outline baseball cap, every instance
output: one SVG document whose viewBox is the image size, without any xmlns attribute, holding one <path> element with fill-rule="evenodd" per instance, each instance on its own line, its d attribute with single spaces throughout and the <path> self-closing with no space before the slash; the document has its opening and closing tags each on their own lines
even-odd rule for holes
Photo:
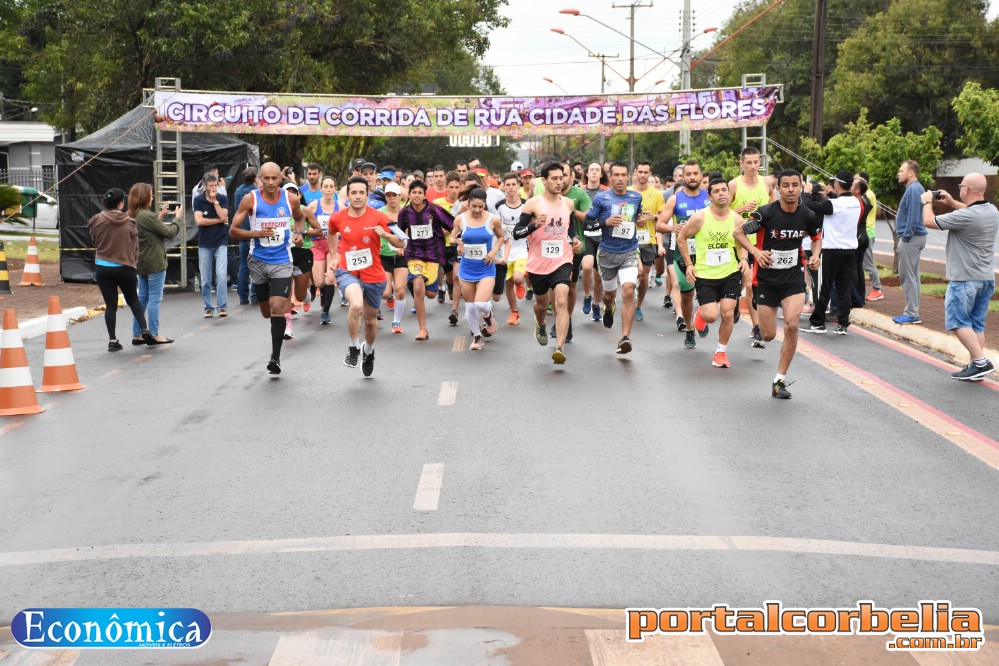
<svg viewBox="0 0 999 666">
<path fill-rule="evenodd" d="M 351 169 L 354 170 L 361 168 L 367 161 L 363 158 L 356 158 L 351 164 Z"/>
<path fill-rule="evenodd" d="M 513 171 L 519 172 L 523 170 L 523 164 L 518 161 L 516 161 L 511 164 L 510 170 Z"/>
<path fill-rule="evenodd" d="M 361 166 L 362 171 L 366 170 L 377 171 L 377 166 L 371 162 L 365 161 Z"/>
<path fill-rule="evenodd" d="M 854 174 L 847 170 L 841 170 L 836 173 L 835 179 L 840 182 L 843 186 L 848 187 L 852 185 L 854 178 Z"/>
<path fill-rule="evenodd" d="M 384 188 L 384 194 L 392 193 L 401 195 L 401 189 L 399 185 L 395 182 L 391 182 L 386 184 Z"/>
<path fill-rule="evenodd" d="M 523 176 L 529 176 L 534 177 L 535 175 L 532 169 L 524 169 L 520 171 L 520 175 Z"/>
</svg>

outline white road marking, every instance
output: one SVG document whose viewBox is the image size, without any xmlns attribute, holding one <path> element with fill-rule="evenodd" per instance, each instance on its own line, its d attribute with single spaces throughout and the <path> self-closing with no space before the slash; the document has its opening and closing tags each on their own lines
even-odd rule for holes
<svg viewBox="0 0 999 666">
<path fill-rule="evenodd" d="M 458 548 L 544 549 L 596 549 L 619 550 L 763 552 L 832 555 L 999 566 L 999 551 L 795 538 L 791 537 L 605 534 L 473 533 L 423 533 L 416 534 L 335 536 L 288 539 L 173 543 L 125 544 L 7 552 L 0 553 L 0 567 L 148 557 L 187 557 L 308 552 L 345 552 L 375 550 Z"/>
<path fill-rule="evenodd" d="M 624 633 L 621 629 L 601 630 L 586 629 L 585 633 L 594 666 L 644 665 L 653 666 L 723 666 L 724 663 L 709 635 L 705 634 L 677 635 L 657 635 L 641 643 L 627 642 L 624 638 Z"/>
<path fill-rule="evenodd" d="M 423 467 L 413 507 L 417 511 L 433 511 L 438 509 L 444 467 L 443 463 L 427 463 Z"/>
<path fill-rule="evenodd" d="M 437 403 L 438 406 L 449 406 L 455 404 L 458 385 L 458 381 L 444 381 L 441 386 Z"/>
<path fill-rule="evenodd" d="M 270 666 L 289 666 L 301 664 L 334 664 L 346 666 L 396 666 L 400 663 L 403 632 L 376 631 L 372 630 L 359 631 L 342 629 L 326 632 L 312 632 L 281 636 L 269 662 Z"/>
<path fill-rule="evenodd" d="M 454 341 L 452 349 L 453 352 L 461 352 L 466 349 L 467 337 L 465 336 L 457 336 Z"/>
</svg>

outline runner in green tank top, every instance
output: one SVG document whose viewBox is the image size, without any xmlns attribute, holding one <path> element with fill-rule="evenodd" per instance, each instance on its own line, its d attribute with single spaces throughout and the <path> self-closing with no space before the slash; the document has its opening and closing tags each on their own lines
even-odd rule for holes
<svg viewBox="0 0 999 666">
<path fill-rule="evenodd" d="M 769 179 L 759 174 L 762 164 L 762 158 L 758 148 L 748 147 L 743 150 L 739 161 L 741 176 L 729 181 L 732 209 L 741 215 L 745 222 L 753 212 L 776 199 L 776 194 L 770 186 Z M 756 309 L 754 305 L 748 309 L 753 326 L 751 334 L 752 346 L 761 349 L 765 347 L 760 330 Z M 744 281 L 743 287 L 747 294 L 752 294 L 751 276 Z M 750 238 L 750 242 L 756 243 L 755 236 Z"/>
<path fill-rule="evenodd" d="M 709 324 L 721 319 L 718 333 L 719 343 L 712 360 L 712 366 L 726 368 L 731 367 L 726 350 L 734 327 L 735 312 L 742 288 L 742 281 L 750 270 L 734 237 L 736 224 L 741 224 L 741 217 L 731 209 L 728 185 L 722 177 L 711 180 L 708 188 L 711 205 L 693 215 L 681 229 L 677 241 L 677 250 L 685 260 L 687 281 L 694 285 L 699 305 L 694 317 L 694 326 L 700 336 L 706 337 Z M 694 239 L 697 264 L 692 263 L 687 239 Z"/>
</svg>

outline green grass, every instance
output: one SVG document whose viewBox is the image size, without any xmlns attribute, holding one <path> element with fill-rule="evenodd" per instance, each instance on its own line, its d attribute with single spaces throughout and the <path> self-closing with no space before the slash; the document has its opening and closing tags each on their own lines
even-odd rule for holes
<svg viewBox="0 0 999 666">
<path fill-rule="evenodd" d="M 53 241 L 37 239 L 37 244 L 40 263 L 56 263 L 59 259 L 59 245 L 58 241 Z M 7 241 L 3 243 L 6 256 L 7 259 L 24 259 L 27 253 L 28 241 Z"/>
</svg>

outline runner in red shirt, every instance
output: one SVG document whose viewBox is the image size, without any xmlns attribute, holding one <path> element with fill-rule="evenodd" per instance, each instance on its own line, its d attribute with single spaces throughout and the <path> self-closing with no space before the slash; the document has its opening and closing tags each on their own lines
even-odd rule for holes
<svg viewBox="0 0 999 666">
<path fill-rule="evenodd" d="M 329 217 L 328 227 L 329 233 L 340 232 L 339 263 L 336 273 L 336 281 L 349 306 L 348 317 L 349 349 L 343 364 L 349 367 L 357 367 L 359 357 L 362 353 L 360 341 L 360 323 L 363 314 L 365 333 L 363 349 L 362 372 L 365 377 L 372 375 L 374 360 L 374 346 L 377 330 L 377 313 L 386 284 L 385 275 L 379 257 L 381 237 L 395 247 L 403 247 L 403 241 L 389 229 L 390 219 L 385 214 L 367 206 L 368 182 L 362 177 L 353 177 L 347 182 L 348 207 Z"/>
</svg>

